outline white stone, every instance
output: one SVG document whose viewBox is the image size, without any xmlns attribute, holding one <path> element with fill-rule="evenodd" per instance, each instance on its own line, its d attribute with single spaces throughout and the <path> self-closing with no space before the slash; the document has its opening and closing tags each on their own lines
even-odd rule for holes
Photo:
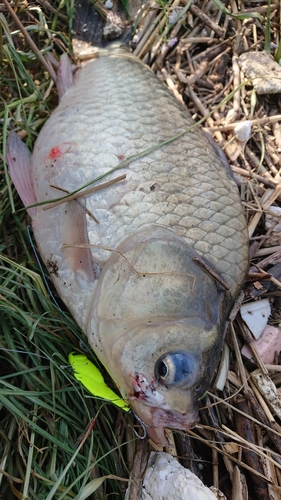
<svg viewBox="0 0 281 500">
<path fill-rule="evenodd" d="M 270 55 L 265 52 L 250 52 L 241 54 L 238 59 L 238 62 L 247 79 L 251 79 L 251 82 L 258 94 L 272 94 L 281 92 L 281 67 Z"/>
<path fill-rule="evenodd" d="M 189 470 L 184 468 L 175 458 L 168 454 L 163 452 L 152 452 L 149 459 L 147 469 L 144 476 L 141 500 L 216 500 L 226 498 L 222 496 L 219 497 L 203 484 L 199 478 Z"/>
<path fill-rule="evenodd" d="M 240 142 L 246 142 L 250 139 L 252 130 L 252 123 L 250 120 L 246 120 L 246 121 L 241 122 L 237 125 L 236 126 L 234 130 L 236 137 Z"/>
</svg>

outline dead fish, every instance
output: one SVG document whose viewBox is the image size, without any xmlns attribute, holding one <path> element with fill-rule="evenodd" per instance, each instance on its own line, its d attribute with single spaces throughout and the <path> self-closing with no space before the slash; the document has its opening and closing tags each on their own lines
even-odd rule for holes
<svg viewBox="0 0 281 500">
<path fill-rule="evenodd" d="M 228 312 L 243 283 L 248 265 L 248 235 L 237 187 L 231 173 L 218 156 L 213 147 L 198 128 L 193 128 L 180 137 L 152 151 L 147 150 L 191 127 L 193 123 L 184 106 L 176 100 L 152 72 L 124 47 L 117 43 L 106 49 L 101 49 L 99 57 L 78 70 L 72 82 L 72 71 L 64 59 L 58 77 L 61 96 L 59 104 L 40 132 L 32 155 L 14 132 L 9 135 L 7 156 L 11 177 L 25 206 L 51 200 L 77 189 L 96 178 L 98 186 L 125 173 L 126 178 L 92 193 L 80 192 L 78 197 L 52 207 L 40 206 L 29 209 L 37 245 L 59 294 L 88 337 L 89 343 L 134 411 L 147 426 L 151 437 L 159 446 L 166 443 L 164 428 L 188 429 L 194 426 L 198 418 L 198 399 L 209 386 L 219 360 Z"/>
</svg>

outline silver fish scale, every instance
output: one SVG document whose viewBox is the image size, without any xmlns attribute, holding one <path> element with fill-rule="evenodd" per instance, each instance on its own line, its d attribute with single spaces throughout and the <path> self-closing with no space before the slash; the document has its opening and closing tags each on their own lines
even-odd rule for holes
<svg viewBox="0 0 281 500">
<path fill-rule="evenodd" d="M 88 197 L 87 207 L 99 221 L 98 225 L 87 215 L 89 240 L 92 245 L 114 248 L 124 237 L 146 225 L 154 224 L 168 227 L 184 239 L 215 266 L 230 286 L 233 294 L 237 293 L 243 281 L 248 260 L 247 235 L 246 225 L 236 184 L 197 127 L 178 139 L 137 160 L 107 176 L 102 182 L 126 172 L 126 179 Z M 33 166 L 40 199 L 56 197 L 59 193 L 49 186 L 49 183 L 71 191 L 118 165 L 123 159 L 147 149 L 191 126 L 193 122 L 182 105 L 176 100 L 150 70 L 128 53 L 115 49 L 102 52 L 101 57 L 85 66 L 78 74 L 75 84 L 66 94 L 58 107 L 47 122 L 37 141 L 33 157 Z M 54 163 L 46 176 L 40 180 L 40 163 L 45 162 L 51 148 L 64 144 L 65 154 Z M 104 264 L 110 252 L 100 249 L 93 249 L 93 258 L 99 264 Z"/>
</svg>

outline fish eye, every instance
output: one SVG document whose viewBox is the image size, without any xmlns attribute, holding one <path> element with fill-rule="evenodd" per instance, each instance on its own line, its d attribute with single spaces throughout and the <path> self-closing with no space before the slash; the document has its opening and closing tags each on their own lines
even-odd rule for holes
<svg viewBox="0 0 281 500">
<path fill-rule="evenodd" d="M 198 362 L 192 354 L 184 351 L 178 351 L 165 354 L 159 358 L 155 365 L 155 377 L 160 383 L 166 386 L 185 386 L 188 388 L 194 384 L 197 374 Z"/>
</svg>

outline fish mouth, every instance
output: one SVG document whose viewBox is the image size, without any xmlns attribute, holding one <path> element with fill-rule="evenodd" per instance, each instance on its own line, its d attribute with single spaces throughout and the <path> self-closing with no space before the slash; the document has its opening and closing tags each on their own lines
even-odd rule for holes
<svg viewBox="0 0 281 500">
<path fill-rule="evenodd" d="M 144 425 L 147 432 L 154 443 L 158 446 L 162 447 L 168 445 L 169 443 L 165 434 L 165 428 L 168 428 L 180 430 L 188 430 L 194 428 L 198 420 L 198 411 L 196 407 L 184 414 L 183 414 L 176 410 L 172 409 L 165 409 L 158 407 L 149 406 L 135 400 L 136 401 L 131 401 L 132 408 Z"/>
<path fill-rule="evenodd" d="M 166 410 L 159 408 L 151 408 L 151 412 L 153 424 L 154 427 L 162 426 L 165 427 L 182 430 L 188 430 L 194 428 L 198 420 L 198 412 L 194 411 L 185 415 L 182 414 L 175 410 Z"/>
<path fill-rule="evenodd" d="M 170 428 L 180 430 L 188 430 L 194 428 L 198 420 L 198 412 L 196 411 L 183 415 L 175 410 L 164 410 L 160 408 L 151 408 L 152 422 L 153 420 L 153 427 L 146 428 L 151 439 L 157 446 L 162 447 L 166 446 L 170 444 L 165 432 L 165 428 Z"/>
</svg>

